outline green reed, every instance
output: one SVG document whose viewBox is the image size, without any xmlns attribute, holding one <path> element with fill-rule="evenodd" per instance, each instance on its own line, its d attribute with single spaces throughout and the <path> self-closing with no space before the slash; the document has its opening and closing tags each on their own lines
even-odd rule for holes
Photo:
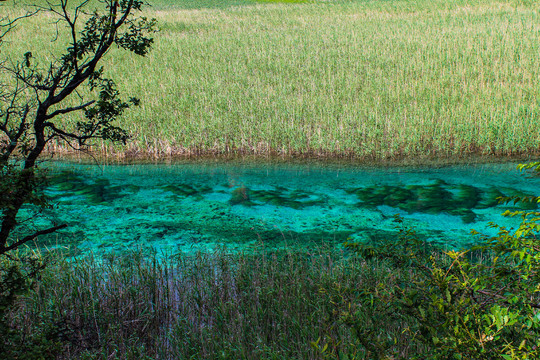
<svg viewBox="0 0 540 360">
<path fill-rule="evenodd" d="M 254 249 L 247 253 L 219 251 L 204 253 L 181 253 L 171 256 L 158 255 L 151 251 L 136 250 L 129 252 L 103 254 L 99 257 L 88 255 L 75 257 L 69 251 L 57 250 L 46 253 L 34 253 L 31 262 L 19 262 L 22 252 L 0 259 L 0 349 L 6 359 L 42 359 L 45 353 L 49 359 L 374 359 L 374 349 L 380 347 L 397 358 L 420 358 L 428 349 L 414 338 L 415 319 L 405 316 L 407 306 L 401 303 L 399 288 L 406 288 L 421 278 L 419 270 L 404 263 L 402 267 L 385 260 L 366 260 L 344 250 L 320 247 L 308 251 L 295 249 Z M 20 268 L 24 278 L 32 279 L 27 288 L 6 308 L 1 306 L 5 298 L 6 271 L 14 266 Z M 452 260 L 434 248 L 429 259 L 441 265 L 450 266 Z M 476 262 L 488 263 L 493 260 L 489 254 L 473 252 L 470 257 Z M 40 269 L 37 277 L 28 273 L 26 269 L 34 269 L 37 264 Z"/>
<path fill-rule="evenodd" d="M 126 95 L 142 97 L 142 106 L 129 112 L 120 122 L 134 135 L 128 150 L 101 145 L 103 151 L 125 151 L 131 154 L 228 154 L 235 153 L 297 155 L 328 155 L 367 158 L 397 158 L 407 156 L 441 156 L 462 157 L 471 154 L 506 155 L 538 152 L 539 134 L 533 131 L 540 119 L 540 106 L 538 101 L 540 69 L 540 36 L 537 2 L 480 0 L 474 1 L 313 1 L 297 4 L 272 2 L 228 1 L 218 6 L 212 1 L 159 1 L 144 14 L 158 19 L 160 30 L 155 36 L 155 47 L 148 57 L 140 58 L 113 52 L 105 65 L 108 75 L 116 79 Z M 21 54 L 54 38 L 57 34 L 53 26 L 45 33 L 47 18 L 41 16 L 16 29 L 5 52 Z M 51 42 L 51 53 L 58 50 L 59 42 Z M 2 10 L 20 11 L 5 5 Z"/>
<path fill-rule="evenodd" d="M 321 359 L 325 356 L 310 343 L 328 344 L 327 352 L 347 354 L 360 353 L 352 330 L 339 320 L 343 312 L 356 310 L 355 293 L 364 286 L 371 286 L 381 282 L 392 282 L 383 267 L 375 267 L 353 257 L 346 257 L 342 252 L 321 250 L 308 253 L 297 251 L 262 251 L 249 254 L 233 254 L 221 252 L 192 255 L 179 255 L 165 259 L 139 252 L 110 255 L 101 260 L 88 256 L 81 259 L 70 259 L 64 254 L 55 254 L 47 260 L 48 265 L 30 291 L 19 299 L 10 312 L 11 326 L 29 339 L 47 331 L 53 334 L 52 338 L 62 346 L 51 358 L 66 359 L 142 359 Z M 392 332 L 400 332 L 402 325 L 387 322 L 385 329 Z"/>
</svg>

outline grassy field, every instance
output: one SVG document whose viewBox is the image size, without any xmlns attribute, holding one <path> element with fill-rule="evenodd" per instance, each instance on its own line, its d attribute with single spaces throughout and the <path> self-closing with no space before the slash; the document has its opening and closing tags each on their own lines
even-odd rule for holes
<svg viewBox="0 0 540 360">
<path fill-rule="evenodd" d="M 142 98 L 142 106 L 129 112 L 120 123 L 134 135 L 126 151 L 153 155 L 186 154 L 324 155 L 374 159 L 412 157 L 464 157 L 474 154 L 502 156 L 540 153 L 540 135 L 537 130 L 540 123 L 540 23 L 538 2 L 481 0 L 415 1 L 265 1 L 157 0 L 144 14 L 158 19 L 160 31 L 156 33 L 154 50 L 144 59 L 112 51 L 105 65 L 109 75 L 116 79 L 125 94 Z M 60 42 L 48 42 L 55 38 L 56 30 L 47 16 L 38 16 L 12 33 L 1 55 L 21 54 L 31 49 L 41 59 L 50 59 L 60 46 Z M 1 10 L 14 14 L 20 10 L 16 6 L 7 4 Z M 106 144 L 101 144 L 103 151 L 115 151 Z"/>
</svg>

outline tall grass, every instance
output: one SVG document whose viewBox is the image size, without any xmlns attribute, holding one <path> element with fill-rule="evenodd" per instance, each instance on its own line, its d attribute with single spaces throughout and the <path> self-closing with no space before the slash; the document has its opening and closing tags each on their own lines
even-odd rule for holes
<svg viewBox="0 0 540 360">
<path fill-rule="evenodd" d="M 129 112 L 120 122 L 135 136 L 128 152 L 157 154 L 202 153 L 237 153 L 298 155 L 302 154 L 348 156 L 362 158 L 397 158 L 405 156 L 441 156 L 462 157 L 471 154 L 506 155 L 540 152 L 540 135 L 533 130 L 539 123 L 540 33 L 537 2 L 481 0 L 471 1 L 313 1 L 299 4 L 240 1 L 225 2 L 216 8 L 218 2 L 174 1 L 161 0 L 144 13 L 159 20 L 160 32 L 156 33 L 154 51 L 145 59 L 113 51 L 105 65 L 108 74 L 117 80 L 126 95 L 142 97 L 142 106 Z M 46 16 L 39 16 L 26 26 L 19 26 L 11 37 L 9 48 L 3 47 L 3 53 L 21 54 L 35 47 L 50 47 L 51 54 L 58 50 L 58 42 L 47 43 L 57 34 Z M 103 151 L 115 151 L 104 143 Z M 5 5 L 2 10 L 20 11 Z M 51 58 L 46 49 L 42 58 Z"/>
<path fill-rule="evenodd" d="M 322 251 L 311 253 L 295 251 L 263 252 L 248 254 L 229 254 L 220 252 L 193 256 L 181 255 L 164 260 L 139 252 L 100 259 L 89 257 L 70 261 L 63 255 L 54 255 L 31 291 L 19 299 L 10 312 L 11 325 L 27 339 L 47 331 L 62 347 L 52 358 L 65 359 L 85 358 L 91 359 L 323 359 L 325 354 L 312 347 L 310 343 L 328 344 L 326 354 L 363 354 L 352 330 L 341 321 L 342 313 L 358 311 L 355 296 L 362 288 L 395 281 L 396 274 L 388 274 L 382 266 L 371 265 L 353 257 L 345 257 L 343 253 Z M 384 324 L 383 330 L 398 334 L 407 325 L 379 318 L 376 325 Z M 407 347 L 405 339 L 395 347 Z M 13 348 L 21 347 L 20 343 L 13 342 Z"/>
</svg>

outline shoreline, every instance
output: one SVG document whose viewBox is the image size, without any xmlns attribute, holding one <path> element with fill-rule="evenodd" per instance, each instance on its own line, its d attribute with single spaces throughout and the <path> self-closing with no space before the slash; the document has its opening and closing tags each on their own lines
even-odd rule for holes
<svg viewBox="0 0 540 360">
<path fill-rule="evenodd" d="M 98 163 L 104 165 L 164 164 L 195 163 L 199 162 L 210 163 L 233 163 L 284 164 L 335 165 L 361 167 L 440 167 L 456 165 L 462 165 L 538 161 L 540 157 L 540 149 L 528 152 L 516 152 L 512 154 L 487 154 L 480 152 L 471 152 L 460 154 L 403 155 L 392 157 L 386 157 L 339 152 L 330 153 L 321 151 L 317 152 L 280 153 L 276 152 L 259 153 L 239 151 L 224 152 L 212 151 L 157 152 L 128 149 L 121 151 L 107 151 L 83 150 L 79 151 L 54 148 L 44 153 L 41 159 L 45 161 L 60 161 L 84 164 Z"/>
</svg>

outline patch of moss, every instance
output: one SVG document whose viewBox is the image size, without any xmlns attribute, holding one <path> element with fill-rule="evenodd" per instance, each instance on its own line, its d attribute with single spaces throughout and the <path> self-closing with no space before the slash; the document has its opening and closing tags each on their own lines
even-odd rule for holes
<svg viewBox="0 0 540 360">
<path fill-rule="evenodd" d="M 395 207 L 408 212 L 408 213 L 419 212 L 431 214 L 438 214 L 444 212 L 461 217 L 464 222 L 469 223 L 474 221 L 477 215 L 473 210 L 481 200 L 482 191 L 474 186 L 460 184 L 456 186 L 452 186 L 441 180 L 437 180 L 431 184 L 423 185 L 393 186 L 394 185 L 374 186 L 362 188 L 345 190 L 348 192 L 356 194 L 361 201 L 360 206 L 376 206 L 385 205 Z"/>
<path fill-rule="evenodd" d="M 281 207 L 289 207 L 295 209 L 302 209 L 306 207 L 325 204 L 325 200 L 321 197 L 313 198 L 313 194 L 300 190 L 291 190 L 280 187 L 276 187 L 271 190 L 252 190 L 245 187 L 238 187 L 233 190 L 232 197 L 230 201 L 231 204 L 240 204 L 249 206 L 256 205 L 268 204 Z"/>
<path fill-rule="evenodd" d="M 509 203 L 512 204 L 520 210 L 536 210 L 538 206 L 538 203 L 533 201 L 529 201 L 525 200 L 527 201 L 519 201 L 516 203 L 513 201 Z M 524 193 L 520 191 L 515 190 L 511 192 L 509 196 L 514 197 L 518 197 L 522 199 L 526 199 L 531 198 L 531 195 Z"/>
<path fill-rule="evenodd" d="M 451 209 L 451 210 L 447 212 L 452 215 L 459 216 L 460 216 L 463 222 L 469 224 L 469 223 L 473 223 L 476 219 L 477 218 L 477 214 L 470 209 L 462 208 L 458 208 L 456 209 Z"/>
<path fill-rule="evenodd" d="M 458 194 L 454 198 L 455 203 L 459 205 L 460 207 L 468 209 L 475 208 L 482 199 L 482 191 L 476 187 L 469 185 L 461 184 L 457 186 Z"/>
<path fill-rule="evenodd" d="M 52 187 L 56 190 L 63 192 L 71 192 L 80 190 L 86 186 L 86 183 L 83 178 L 72 171 L 61 171 L 63 172 L 56 173 L 50 176 L 49 180 Z"/>
<path fill-rule="evenodd" d="M 203 194 L 210 192 L 212 189 L 207 186 L 197 187 L 187 184 L 176 184 L 174 185 L 166 185 L 161 187 L 163 190 L 172 192 L 174 194 L 181 197 L 194 197 L 198 200 L 203 200 Z"/>
<path fill-rule="evenodd" d="M 251 206 L 255 205 L 251 200 L 250 194 L 251 192 L 252 191 L 245 186 L 243 185 L 233 189 L 231 193 L 231 199 L 229 200 L 229 204 L 234 205 L 238 205 Z"/>
<path fill-rule="evenodd" d="M 122 186 L 111 186 L 110 182 L 106 179 L 98 179 L 93 183 L 87 184 L 86 186 L 79 190 L 75 192 L 78 195 L 84 195 L 88 201 L 94 204 L 99 204 L 108 203 L 115 200 L 123 197 L 126 195 L 123 191 L 124 187 Z"/>
<path fill-rule="evenodd" d="M 452 194 L 448 190 L 444 189 L 442 185 L 438 183 L 418 188 L 417 194 L 417 201 L 412 203 L 414 209 L 418 211 L 432 214 L 436 214 L 454 208 L 455 204 L 451 202 Z"/>
<path fill-rule="evenodd" d="M 501 190 L 493 187 L 486 191 L 483 195 L 482 200 L 478 203 L 478 208 L 486 208 L 501 205 L 512 208 L 516 208 L 520 210 L 535 210 L 538 208 L 538 204 L 534 202 L 526 201 L 519 201 L 515 204 L 512 200 L 508 203 L 501 203 L 499 199 L 502 198 L 520 197 L 521 198 L 529 198 L 532 196 L 521 191 L 511 188 L 505 188 Z"/>
<path fill-rule="evenodd" d="M 229 204 L 234 205 L 240 205 L 249 206 L 269 204 L 274 206 L 285 207 L 289 207 L 295 209 L 302 209 L 306 207 L 324 204 L 326 200 L 320 196 L 316 197 L 311 193 L 301 190 L 291 190 L 278 186 L 268 190 L 253 190 L 243 185 L 233 189 L 231 193 L 231 199 L 229 200 Z"/>
<path fill-rule="evenodd" d="M 55 190 L 53 198 L 58 199 L 63 197 L 76 195 L 83 196 L 91 203 L 96 204 L 107 203 L 122 197 L 129 193 L 137 192 L 141 188 L 135 185 L 119 186 L 112 186 L 109 180 L 104 178 L 100 178 L 90 181 L 71 171 L 64 171 L 53 175 L 50 179 L 50 189 Z"/>
<path fill-rule="evenodd" d="M 494 187 L 490 187 L 487 191 L 484 191 L 482 195 L 481 201 L 479 201 L 476 207 L 480 209 L 483 209 L 493 207 L 499 205 L 499 201 L 498 198 L 500 197 L 504 197 L 505 195 L 498 189 Z"/>
</svg>

